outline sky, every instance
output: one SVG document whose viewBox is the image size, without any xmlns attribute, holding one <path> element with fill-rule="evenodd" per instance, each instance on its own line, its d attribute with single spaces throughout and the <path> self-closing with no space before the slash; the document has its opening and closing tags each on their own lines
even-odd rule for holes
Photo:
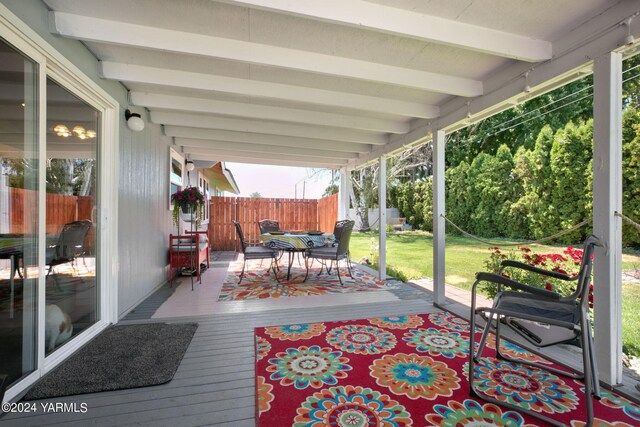
<svg viewBox="0 0 640 427">
<path fill-rule="evenodd" d="M 241 192 L 240 196 L 247 197 L 257 191 L 264 197 L 294 198 L 297 190 L 297 198 L 302 198 L 303 188 L 304 187 L 305 198 L 320 198 L 331 179 L 331 170 L 325 170 L 295 167 L 248 164 L 225 162 L 225 167 L 231 171 Z"/>
</svg>

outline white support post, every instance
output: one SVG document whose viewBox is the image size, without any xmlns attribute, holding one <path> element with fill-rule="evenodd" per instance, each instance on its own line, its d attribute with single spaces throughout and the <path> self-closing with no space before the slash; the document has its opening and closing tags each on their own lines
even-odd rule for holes
<svg viewBox="0 0 640 427">
<path fill-rule="evenodd" d="M 338 220 L 342 220 L 347 218 L 348 214 L 349 200 L 349 189 L 348 191 L 349 175 L 350 175 L 346 168 L 342 168 L 340 171 L 339 194 L 338 195 Z"/>
<path fill-rule="evenodd" d="M 605 248 L 596 248 L 594 267 L 594 323 L 595 347 L 600 379 L 609 385 L 619 384 L 622 380 L 622 315 L 621 276 L 622 244 L 621 219 L 614 214 L 622 209 L 622 54 L 613 51 L 596 59 L 594 63 L 594 93 L 593 114 L 594 118 L 593 171 L 593 233 L 604 242 Z"/>
<path fill-rule="evenodd" d="M 382 280 L 386 279 L 386 226 L 387 222 L 386 205 L 386 180 L 387 176 L 386 169 L 386 157 L 382 155 L 379 159 L 379 192 L 378 196 L 379 202 L 379 260 L 378 265 L 379 279 Z"/>
<path fill-rule="evenodd" d="M 445 221 L 443 216 L 445 211 L 445 132 L 441 130 L 437 130 L 432 133 L 433 155 L 433 234 L 433 277 L 434 303 L 442 305 L 446 303 L 445 294 Z"/>
</svg>

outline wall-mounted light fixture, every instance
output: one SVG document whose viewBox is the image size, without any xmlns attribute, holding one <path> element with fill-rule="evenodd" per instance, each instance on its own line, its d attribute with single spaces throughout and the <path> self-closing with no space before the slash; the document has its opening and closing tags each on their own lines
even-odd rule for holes
<svg viewBox="0 0 640 427">
<path fill-rule="evenodd" d="M 128 108 L 125 112 L 125 120 L 126 118 L 128 128 L 133 131 L 138 132 L 144 130 L 145 124 L 141 117 L 141 115 L 137 113 L 132 113 Z"/>
</svg>

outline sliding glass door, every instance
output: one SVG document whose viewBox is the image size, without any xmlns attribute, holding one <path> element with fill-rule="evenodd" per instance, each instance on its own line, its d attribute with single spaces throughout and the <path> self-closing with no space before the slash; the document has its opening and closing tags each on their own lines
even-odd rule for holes
<svg viewBox="0 0 640 427">
<path fill-rule="evenodd" d="M 0 387 L 9 388 L 33 373 L 37 376 L 45 372 L 52 363 L 49 356 L 60 351 L 101 320 L 101 304 L 99 281 L 99 220 L 97 215 L 99 204 L 99 166 L 98 149 L 101 136 L 101 112 L 52 77 L 43 78 L 43 65 L 28 58 L 6 40 L 0 38 L 0 164 Z"/>
<path fill-rule="evenodd" d="M 4 40 L 0 39 L 0 125 L 0 384 L 11 385 L 37 368 L 37 298 L 38 272 L 27 268 L 37 264 L 38 232 L 38 125 L 38 66 L 15 49 Z"/>
<path fill-rule="evenodd" d="M 46 226 L 47 240 L 45 257 L 46 285 L 45 330 L 45 355 L 49 354 L 59 348 L 92 325 L 98 320 L 97 242 L 96 238 L 97 222 L 97 151 L 99 136 L 100 112 L 48 77 L 46 92 L 47 99 L 46 170 Z"/>
<path fill-rule="evenodd" d="M 48 373 L 118 318 L 117 303 L 117 218 L 119 145 L 118 141 L 120 106 L 108 92 L 70 63 L 74 59 L 65 57 L 0 4 L 0 395 L 5 402 L 16 399 L 42 376 Z"/>
</svg>

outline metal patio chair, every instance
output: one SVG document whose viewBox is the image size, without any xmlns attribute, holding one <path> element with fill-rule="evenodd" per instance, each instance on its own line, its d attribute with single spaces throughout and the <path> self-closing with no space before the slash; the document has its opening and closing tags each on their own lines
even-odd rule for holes
<svg viewBox="0 0 640 427">
<path fill-rule="evenodd" d="M 333 233 L 334 237 L 334 241 L 327 245 L 330 246 L 337 247 L 339 243 L 342 232 L 345 226 L 346 225 L 354 221 L 346 220 L 340 220 L 335 222 Z M 350 258 L 348 252 L 347 257 L 347 261 L 350 268 L 352 267 Z M 328 273 L 330 273 L 333 265 L 333 261 L 328 268 Z"/>
<path fill-rule="evenodd" d="M 478 391 L 474 383 L 475 364 L 482 364 L 482 354 L 490 329 L 495 329 L 496 343 L 496 357 L 511 362 L 535 367 L 556 374 L 584 381 L 587 410 L 587 427 L 591 426 L 594 418 L 592 397 L 599 399 L 600 393 L 589 311 L 589 285 L 592 269 L 592 259 L 595 246 L 602 246 L 601 240 L 591 234 L 584 242 L 584 250 L 579 273 L 573 277 L 557 272 L 545 270 L 515 261 L 507 260 L 502 262 L 499 274 L 481 272 L 476 274 L 476 280 L 473 286 L 470 319 L 469 383 L 471 395 L 486 401 L 522 412 L 556 426 L 565 425 L 539 413 L 498 400 Z M 500 352 L 500 330 L 502 322 L 533 345 L 540 347 L 569 342 L 579 338 L 582 349 L 582 372 L 573 369 L 569 372 L 533 362 L 511 358 Z M 552 278 L 576 283 L 575 290 L 570 296 L 563 296 L 555 292 L 527 285 L 508 278 L 502 275 L 503 269 L 508 267 L 520 269 Z M 498 285 L 498 292 L 494 299 L 492 307 L 476 307 L 476 295 L 477 287 L 480 282 L 490 282 Z M 476 351 L 475 342 L 476 314 L 485 317 L 486 324 Z"/>
<path fill-rule="evenodd" d="M 278 250 L 269 248 L 265 246 L 248 246 L 245 240 L 241 225 L 237 222 L 233 221 L 240 241 L 244 260 L 243 261 L 243 265 L 238 284 L 240 284 L 243 278 L 246 267 L 247 260 L 264 259 L 272 259 L 267 272 L 273 268 L 274 276 L 279 283 L 276 270 L 278 254 L 279 256 Z"/>
<path fill-rule="evenodd" d="M 269 233 L 273 231 L 280 231 L 280 225 L 278 221 L 277 220 L 265 219 L 266 220 L 262 220 L 258 221 L 258 225 L 260 230 L 260 233 L 263 234 Z"/>
<path fill-rule="evenodd" d="M 305 260 L 306 272 L 304 283 L 307 279 L 309 274 L 309 260 L 317 259 L 323 261 L 330 261 L 336 263 L 336 270 L 341 286 L 344 286 L 340 274 L 338 261 L 345 260 L 349 274 L 353 280 L 353 277 L 349 260 L 349 247 L 350 239 L 355 222 L 353 221 L 347 221 L 341 226 L 340 239 L 337 246 L 327 246 L 309 249 L 306 254 Z M 322 273 L 322 270 L 327 264 L 322 264 L 318 275 Z M 330 271 L 327 267 L 327 272 L 329 275 Z"/>
</svg>

